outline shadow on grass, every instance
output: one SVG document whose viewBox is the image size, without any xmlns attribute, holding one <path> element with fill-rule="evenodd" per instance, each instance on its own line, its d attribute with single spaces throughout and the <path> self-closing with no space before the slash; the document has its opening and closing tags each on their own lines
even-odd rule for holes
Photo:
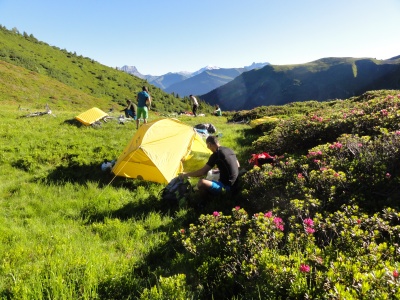
<svg viewBox="0 0 400 300">
<path fill-rule="evenodd" d="M 65 120 L 62 124 L 70 125 L 78 127 L 78 128 L 81 127 L 86 126 L 77 120 L 75 119 L 68 119 L 70 120 Z"/>
<path fill-rule="evenodd" d="M 59 166 L 53 170 L 44 178 L 39 179 L 38 181 L 43 181 L 57 185 L 61 185 L 67 182 L 79 184 L 85 186 L 89 182 L 98 182 L 99 186 L 102 187 L 110 183 L 114 176 L 109 172 L 102 172 L 100 164 L 80 165 L 75 164 L 71 164 L 67 166 Z"/>
</svg>

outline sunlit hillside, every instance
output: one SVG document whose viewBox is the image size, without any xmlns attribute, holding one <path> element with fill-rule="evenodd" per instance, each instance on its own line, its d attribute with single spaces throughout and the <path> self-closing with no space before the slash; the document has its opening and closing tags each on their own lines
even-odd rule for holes
<svg viewBox="0 0 400 300">
<path fill-rule="evenodd" d="M 136 95 L 144 85 L 148 86 L 153 100 L 152 110 L 162 113 L 186 111 L 190 110 L 189 98 L 180 99 L 171 94 L 167 94 L 157 87 L 150 85 L 144 80 L 122 71 L 105 66 L 91 59 L 47 44 L 36 39 L 32 34 L 20 33 L 16 30 L 11 31 L 0 26 L 0 61 L 26 69 L 15 69 L 3 63 L 2 68 L 2 81 L 0 101 L 14 102 L 23 105 L 28 103 L 32 106 L 50 102 L 55 107 L 64 108 L 70 105 L 84 109 L 96 101 L 108 108 L 124 105 L 126 99 L 136 99 Z M 210 112 L 212 108 L 203 102 L 199 103 L 203 112 Z"/>
</svg>

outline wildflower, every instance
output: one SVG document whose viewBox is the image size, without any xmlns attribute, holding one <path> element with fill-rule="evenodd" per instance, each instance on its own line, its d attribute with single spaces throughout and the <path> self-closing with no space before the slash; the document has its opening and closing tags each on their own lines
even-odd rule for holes
<svg viewBox="0 0 400 300">
<path fill-rule="evenodd" d="M 214 211 L 213 214 L 214 218 L 215 217 L 221 216 L 220 215 L 218 211 Z"/>
<path fill-rule="evenodd" d="M 283 222 L 281 218 L 277 217 L 276 216 L 273 220 L 275 224 L 276 228 L 282 231 L 284 230 L 284 228 L 282 224 Z"/>
<path fill-rule="evenodd" d="M 264 217 L 271 218 L 272 216 L 272 212 L 270 211 L 266 213 L 265 212 Z"/>
<path fill-rule="evenodd" d="M 357 223 L 360 224 L 361 224 L 361 220 L 359 219 L 357 219 Z"/>
<path fill-rule="evenodd" d="M 302 173 L 298 173 L 297 177 L 300 179 L 304 178 L 303 177 Z"/>
<path fill-rule="evenodd" d="M 236 206 L 235 209 L 237 212 L 240 208 L 240 206 Z"/>
<path fill-rule="evenodd" d="M 307 218 L 302 222 L 306 225 L 312 227 L 314 224 L 312 219 L 308 218 Z"/>
<path fill-rule="evenodd" d="M 393 277 L 397 279 L 399 276 L 399 272 L 397 270 L 393 270 Z"/>
<path fill-rule="evenodd" d="M 388 178 L 391 178 L 391 174 L 390 173 L 386 173 L 385 177 L 386 175 L 386 178 L 390 179 Z"/>
<path fill-rule="evenodd" d="M 338 173 L 334 173 L 334 177 L 339 177 L 340 175 Z"/>
<path fill-rule="evenodd" d="M 301 264 L 300 267 L 300 272 L 306 273 L 310 272 L 310 266 L 309 266 L 305 264 Z"/>
<path fill-rule="evenodd" d="M 313 234 L 315 231 L 316 230 L 311 227 L 307 227 L 306 230 L 307 233 L 309 234 Z"/>
<path fill-rule="evenodd" d="M 395 133 L 396 135 L 400 135 L 400 131 L 396 131 Z"/>
<path fill-rule="evenodd" d="M 180 230 L 181 234 L 184 234 L 186 232 L 184 231 L 186 230 L 182 229 Z"/>
</svg>

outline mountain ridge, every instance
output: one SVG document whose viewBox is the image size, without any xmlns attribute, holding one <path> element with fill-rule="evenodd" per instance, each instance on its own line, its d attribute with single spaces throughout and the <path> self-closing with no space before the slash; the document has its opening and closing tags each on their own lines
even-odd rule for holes
<svg viewBox="0 0 400 300">
<path fill-rule="evenodd" d="M 192 72 L 183 71 L 177 72 L 169 72 L 160 76 L 150 75 L 144 75 L 139 72 L 135 66 L 124 66 L 119 69 L 143 79 L 169 93 L 185 97 L 191 94 L 197 95 L 206 93 L 232 80 L 243 72 L 262 67 L 270 63 L 259 63 L 253 62 L 251 65 L 238 68 L 221 68 L 217 66 L 208 65 L 196 71 Z"/>
<path fill-rule="evenodd" d="M 211 104 L 219 104 L 224 110 L 245 110 L 260 106 L 273 105 L 280 105 L 294 102 L 310 100 L 322 101 L 347 98 L 361 94 L 369 90 L 390 89 L 400 89 L 400 56 L 384 60 L 377 60 L 372 58 L 330 57 L 322 58 L 305 64 L 287 65 L 268 65 L 262 68 L 243 73 L 224 85 L 205 94 L 200 95 L 199 98 Z"/>
</svg>

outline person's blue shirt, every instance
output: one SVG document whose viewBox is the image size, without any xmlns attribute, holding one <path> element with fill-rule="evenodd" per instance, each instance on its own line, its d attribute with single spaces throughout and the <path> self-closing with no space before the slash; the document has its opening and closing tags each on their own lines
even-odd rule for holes
<svg viewBox="0 0 400 300">
<path fill-rule="evenodd" d="M 142 91 L 138 93 L 138 107 L 145 107 L 146 105 L 146 100 L 149 99 L 149 94 L 147 92 L 143 91 Z"/>
</svg>

